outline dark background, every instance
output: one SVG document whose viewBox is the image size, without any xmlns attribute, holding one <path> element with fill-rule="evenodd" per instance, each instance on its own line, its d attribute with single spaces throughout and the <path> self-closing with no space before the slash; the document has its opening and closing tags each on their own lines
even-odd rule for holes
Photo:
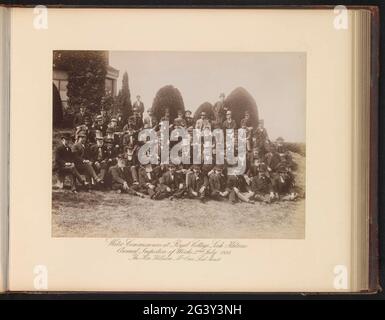
<svg viewBox="0 0 385 320">
<path fill-rule="evenodd" d="M 302 6 L 323 6 L 327 5 L 334 6 L 338 5 L 355 6 L 369 5 L 378 6 L 380 17 L 380 39 L 379 44 L 380 55 L 379 60 L 380 74 L 379 85 L 378 126 L 379 130 L 378 149 L 378 203 L 379 213 L 378 217 L 380 262 L 380 285 L 384 288 L 385 272 L 384 255 L 385 241 L 385 220 L 381 213 L 385 205 L 384 184 L 384 147 L 385 127 L 384 120 L 385 114 L 384 105 L 385 101 L 384 90 L 384 46 L 385 2 L 381 1 L 290 1 L 264 1 L 250 0 L 228 1 L 221 0 L 190 1 L 182 0 L 154 1 L 142 0 L 126 1 L 116 0 L 48 1 L 8 1 L 0 0 L 0 4 L 22 6 L 49 5 L 56 6 L 72 6 L 85 7 L 89 6 L 118 7 L 181 7 L 188 8 L 195 7 L 199 8 L 210 7 L 244 8 L 257 7 L 275 7 L 294 8 Z M 185 293 L 181 294 L 169 293 L 90 293 L 43 294 L 13 293 L 0 295 L 0 300 L 11 300 L 22 299 L 26 300 L 37 299 L 54 299 L 59 300 L 78 299 L 137 300 L 130 302 L 130 306 L 127 310 L 127 316 L 133 315 L 137 319 L 141 318 L 143 307 L 151 303 L 164 306 L 186 305 L 190 303 L 197 304 L 222 304 L 227 303 L 242 304 L 242 316 L 238 317 L 246 320 L 250 314 L 258 314 L 258 307 L 254 300 L 286 299 L 293 300 L 310 300 L 329 299 L 338 300 L 342 299 L 363 300 L 385 300 L 385 295 L 382 291 L 378 293 L 366 295 L 358 294 L 347 295 L 343 294 L 323 295 L 283 294 L 257 294 L 253 293 L 237 294 L 199 294 Z M 238 318 L 234 317 L 223 316 L 220 318 Z M 273 315 L 275 309 L 271 309 Z M 201 301 L 205 299 L 211 301 Z"/>
</svg>

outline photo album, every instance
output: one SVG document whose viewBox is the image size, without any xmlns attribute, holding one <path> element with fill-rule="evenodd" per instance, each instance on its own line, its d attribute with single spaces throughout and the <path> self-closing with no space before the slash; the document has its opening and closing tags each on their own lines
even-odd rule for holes
<svg viewBox="0 0 385 320">
<path fill-rule="evenodd" d="M 0 292 L 170 292 L 373 293 L 378 291 L 377 172 L 377 118 L 378 88 L 379 16 L 377 7 L 246 8 L 194 8 L 131 8 L 0 7 L 0 93 L 1 105 L 0 122 L 1 170 L 0 193 Z"/>
</svg>

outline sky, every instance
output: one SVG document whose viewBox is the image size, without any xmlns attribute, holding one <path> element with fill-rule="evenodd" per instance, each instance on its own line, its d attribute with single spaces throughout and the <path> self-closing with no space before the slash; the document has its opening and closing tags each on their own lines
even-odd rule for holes
<svg viewBox="0 0 385 320">
<path fill-rule="evenodd" d="M 219 93 L 224 92 L 227 96 L 234 89 L 240 86 L 244 87 L 254 98 L 257 104 L 259 116 L 264 122 L 270 139 L 275 139 L 280 136 L 290 142 L 305 142 L 306 96 L 306 53 L 257 53 L 223 52 L 162 52 L 150 51 L 146 52 L 132 51 L 111 51 L 109 55 L 109 64 L 120 71 L 118 81 L 118 91 L 121 87 L 122 77 L 127 70 L 132 103 L 135 99 L 136 95 L 140 95 L 146 109 L 150 109 L 157 90 L 166 85 L 172 85 L 179 89 L 184 100 L 185 108 L 194 112 L 203 102 L 207 101 L 213 104 L 219 99 Z"/>
</svg>

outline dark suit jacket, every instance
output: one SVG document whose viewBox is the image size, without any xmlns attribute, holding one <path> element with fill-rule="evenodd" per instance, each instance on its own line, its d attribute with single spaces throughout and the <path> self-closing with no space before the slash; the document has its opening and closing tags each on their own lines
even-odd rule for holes
<svg viewBox="0 0 385 320">
<path fill-rule="evenodd" d="M 156 175 L 153 170 L 149 175 L 144 167 L 140 167 L 138 173 L 138 178 L 140 186 L 146 186 L 147 182 L 148 183 L 155 185 L 156 183 Z M 150 178 L 149 176 L 150 174 Z"/>
<path fill-rule="evenodd" d="M 94 162 L 98 161 L 101 162 L 108 159 L 108 154 L 106 148 L 106 146 L 104 145 L 100 147 L 95 143 L 89 149 L 88 156 L 90 161 Z M 99 148 L 101 148 L 101 158 L 99 158 Z"/>
<path fill-rule="evenodd" d="M 76 165 L 82 164 L 83 162 L 83 160 L 87 159 L 87 151 L 85 147 L 81 143 L 77 142 L 78 143 L 73 144 L 72 148 L 72 152 L 74 157 L 74 161 Z"/>
<path fill-rule="evenodd" d="M 62 144 L 61 144 L 56 148 L 55 153 L 55 161 L 54 170 L 57 170 L 64 167 L 66 162 L 74 162 L 74 157 L 70 147 L 66 147 Z"/>
<path fill-rule="evenodd" d="M 131 185 L 133 181 L 132 180 L 131 172 L 130 172 L 129 168 L 125 167 L 122 169 L 117 166 L 119 165 L 115 165 L 115 166 L 110 167 L 109 172 L 111 176 L 112 182 L 113 183 L 124 184 L 124 182 L 127 182 L 128 185 Z"/>
<path fill-rule="evenodd" d="M 139 113 L 143 114 L 144 112 L 144 106 L 143 102 L 138 103 L 138 101 L 135 101 L 133 105 L 133 107 L 136 107 Z"/>
<path fill-rule="evenodd" d="M 173 179 L 171 174 L 168 170 L 167 172 L 165 172 L 159 180 L 160 184 L 164 185 L 171 188 L 172 189 L 177 189 L 178 187 L 178 181 L 176 173 L 174 173 L 173 177 Z"/>
<path fill-rule="evenodd" d="M 88 115 L 85 113 L 81 114 L 79 111 L 74 117 L 73 124 L 74 127 L 84 124 L 84 118 Z"/>
<path fill-rule="evenodd" d="M 220 175 L 216 173 L 214 173 L 210 175 L 209 179 L 209 183 L 211 192 L 221 192 L 225 191 L 226 187 L 226 180 L 223 174 Z"/>
<path fill-rule="evenodd" d="M 189 173 L 187 176 L 187 186 L 189 191 L 192 191 L 199 192 L 199 191 L 203 186 L 207 187 L 208 185 L 208 177 L 201 173 L 197 176 L 193 173 Z"/>
</svg>

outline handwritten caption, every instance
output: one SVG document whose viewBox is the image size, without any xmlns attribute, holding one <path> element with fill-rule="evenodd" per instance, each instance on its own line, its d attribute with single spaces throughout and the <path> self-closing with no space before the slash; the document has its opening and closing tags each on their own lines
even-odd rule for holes
<svg viewBox="0 0 385 320">
<path fill-rule="evenodd" d="M 140 260 L 175 261 L 193 261 L 191 262 L 208 261 L 219 262 L 225 257 L 231 255 L 233 251 L 247 248 L 247 246 L 238 241 L 232 240 L 181 240 L 154 242 L 140 241 L 132 239 L 106 239 L 107 246 L 114 249 L 116 253 L 126 255 L 129 260 Z"/>
</svg>

